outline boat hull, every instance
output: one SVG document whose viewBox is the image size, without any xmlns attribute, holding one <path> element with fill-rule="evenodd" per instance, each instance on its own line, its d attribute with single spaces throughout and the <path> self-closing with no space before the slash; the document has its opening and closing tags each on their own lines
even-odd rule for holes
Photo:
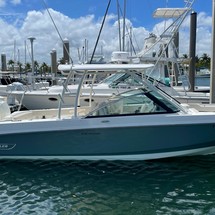
<svg viewBox="0 0 215 215">
<path fill-rule="evenodd" d="M 13 95 L 16 99 L 17 101 L 29 110 L 45 109 L 54 108 L 58 108 L 59 106 L 60 101 L 61 103 L 61 107 L 66 108 L 75 106 L 76 95 L 77 89 L 77 85 L 71 85 L 69 88 L 71 92 L 69 92 L 65 93 L 62 99 L 62 101 L 60 96 L 62 93 L 62 88 L 63 87 L 59 86 L 52 87 L 52 90 L 46 91 L 45 90 L 25 92 L 19 91 L 14 91 L 9 94 Z M 93 88 L 92 95 L 90 95 L 90 88 L 89 86 L 85 86 L 82 90 L 82 95 L 80 96 L 79 105 L 82 106 L 90 106 L 88 105 L 95 106 L 113 95 L 128 90 L 124 88 L 117 89 L 115 88 L 109 88 L 108 85 L 104 85 L 100 84 L 102 85 L 98 85 Z M 91 99 L 91 103 L 90 102 L 90 97 Z"/>
<path fill-rule="evenodd" d="M 7 125 L 0 125 L 1 130 L 0 139 L 0 159 L 50 159 L 73 160 L 143 160 L 163 158 L 179 156 L 202 155 L 215 153 L 215 123 L 203 123 L 203 120 L 190 124 L 188 118 L 186 123 L 177 122 L 177 117 L 172 117 L 166 118 L 167 122 L 164 124 L 156 122 L 153 124 L 150 120 L 146 123 L 141 122 L 141 117 L 134 117 L 133 121 L 130 125 L 126 125 L 126 120 L 122 116 L 121 122 L 115 123 L 121 119 L 116 118 L 106 120 L 105 118 L 97 119 L 62 120 L 27 123 L 15 123 L 7 133 Z M 183 131 L 183 136 L 180 135 L 179 131 Z"/>
<path fill-rule="evenodd" d="M 36 94 L 30 93 L 26 93 L 24 97 L 23 96 L 19 91 L 15 95 L 15 91 L 14 94 L 18 102 L 22 104 L 23 106 L 29 110 L 46 109 L 54 108 L 58 108 L 59 106 L 60 100 L 61 102 L 61 107 L 66 108 L 74 107 L 75 105 L 76 94 L 65 94 L 62 101 L 61 100 L 59 94 L 43 93 L 39 94 L 35 93 Z M 91 100 L 91 106 L 95 106 L 105 100 L 112 95 L 111 92 L 110 94 L 93 96 Z M 80 100 L 80 106 L 89 106 L 90 102 L 90 100 L 89 93 L 85 98 L 81 99 Z"/>
</svg>

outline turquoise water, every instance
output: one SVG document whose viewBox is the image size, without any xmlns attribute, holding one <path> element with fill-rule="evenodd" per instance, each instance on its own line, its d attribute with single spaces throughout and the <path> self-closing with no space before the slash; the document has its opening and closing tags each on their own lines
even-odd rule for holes
<svg viewBox="0 0 215 215">
<path fill-rule="evenodd" d="M 53 215 L 57 214 L 68 215 L 95 215 L 99 214 L 128 215 L 179 214 L 215 214 L 215 156 L 197 156 L 199 157 L 170 159 L 153 161 L 129 162 L 82 162 L 72 161 L 68 162 L 54 161 L 47 162 L 43 161 L 0 161 L 0 214 L 32 214 Z"/>
</svg>

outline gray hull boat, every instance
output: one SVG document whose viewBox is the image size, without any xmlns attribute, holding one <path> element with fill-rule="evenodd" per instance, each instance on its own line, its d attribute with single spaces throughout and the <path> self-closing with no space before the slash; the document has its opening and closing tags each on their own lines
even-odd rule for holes
<svg viewBox="0 0 215 215">
<path fill-rule="evenodd" d="M 215 113 L 202 113 L 188 107 L 180 104 L 150 83 L 146 81 L 146 84 L 140 88 L 127 91 L 111 97 L 107 100 L 99 104 L 96 108 L 86 107 L 78 107 L 80 96 L 80 87 L 77 92 L 76 107 L 61 109 L 33 110 L 25 111 L 18 111 L 3 117 L 0 122 L 0 159 L 37 159 L 86 160 L 143 160 L 164 158 L 180 156 L 205 155 L 215 153 Z M 90 71 L 123 70 L 126 72 L 138 72 L 150 67 L 145 64 L 131 65 L 88 65 L 70 66 L 69 72 L 83 72 L 83 77 Z M 59 67 L 61 70 L 68 70 L 68 65 Z"/>
</svg>

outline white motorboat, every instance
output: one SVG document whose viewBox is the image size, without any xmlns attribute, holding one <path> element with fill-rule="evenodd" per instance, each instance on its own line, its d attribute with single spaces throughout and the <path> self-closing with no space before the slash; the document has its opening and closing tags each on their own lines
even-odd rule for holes
<svg viewBox="0 0 215 215">
<path fill-rule="evenodd" d="M 79 94 L 81 93 L 82 78 L 76 94 L 75 107 L 68 109 L 59 109 L 20 111 L 4 116 L 0 123 L 0 159 L 41 159 L 84 160 L 140 160 L 155 159 L 182 156 L 205 155 L 215 153 L 215 113 L 201 113 L 195 110 L 182 105 L 158 89 L 148 82 L 142 87 L 124 92 L 120 94 L 113 96 L 92 110 L 90 107 L 78 107 Z M 93 71 L 107 71 L 114 68 L 115 70 L 119 69 L 119 65 L 109 65 L 81 65 L 75 66 L 71 65 L 65 66 L 63 65 L 58 68 L 64 70 L 70 70 L 70 74 L 73 72 L 82 72 L 83 76 Z M 126 72 L 135 72 L 146 68 L 147 66 L 142 64 L 134 65 L 126 65 L 121 64 L 120 69 Z"/>
<path fill-rule="evenodd" d="M 121 66 L 114 64 L 108 64 L 108 67 L 113 68 L 106 71 L 90 71 L 90 78 L 86 76 L 81 87 L 80 104 L 78 105 L 84 106 L 88 105 L 95 106 L 114 94 L 119 94 L 117 93 L 123 92 L 129 88 L 141 86 L 143 84 L 141 79 L 138 75 L 133 73 L 131 74 L 120 71 Z M 65 108 L 74 107 L 76 95 L 79 84 L 68 84 L 73 77 L 74 73 L 72 76 L 68 76 L 65 85 L 56 85 L 40 90 L 13 90 L 9 92 L 10 97 L 17 101 L 29 110 L 44 109 L 54 108 L 58 108 L 60 102 L 61 102 L 61 106 Z M 95 83 L 95 80 L 98 73 L 106 73 L 110 75 L 99 83 Z M 148 69 L 152 68 L 153 64 L 146 64 L 144 68 L 140 71 L 143 73 Z M 63 89 L 65 89 L 64 95 L 62 96 Z M 137 68 L 138 66 L 137 64 L 132 67 Z M 104 66 L 100 66 L 102 70 Z M 65 71 L 64 74 L 68 75 Z M 90 100 L 89 97 L 93 97 Z"/>
</svg>

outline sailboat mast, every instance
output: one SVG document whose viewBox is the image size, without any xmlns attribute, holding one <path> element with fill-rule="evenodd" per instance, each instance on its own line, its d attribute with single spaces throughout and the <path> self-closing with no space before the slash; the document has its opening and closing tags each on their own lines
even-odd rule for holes
<svg viewBox="0 0 215 215">
<path fill-rule="evenodd" d="M 120 18 L 120 14 L 119 1 L 117 0 L 117 8 L 118 18 L 118 22 L 119 36 L 119 50 L 121 51 L 122 50 L 121 43 L 121 31 Z"/>
<path fill-rule="evenodd" d="M 25 57 L 25 68 L 26 70 L 27 57 L 27 46 L 26 41 L 25 39 L 24 43 Z"/>
<path fill-rule="evenodd" d="M 16 64 L 16 40 L 14 40 L 14 54 L 13 52 L 14 56 L 14 64 Z"/>
<path fill-rule="evenodd" d="M 215 20 L 214 22 L 215 16 L 215 0 L 212 0 L 212 39 L 211 37 L 212 41 L 211 40 L 212 44 L 211 59 L 211 67 L 210 84 L 210 103 L 215 103 L 215 41 L 214 43 L 215 39 Z"/>
<path fill-rule="evenodd" d="M 124 15 L 123 20 L 123 48 L 122 46 L 124 52 L 125 50 L 125 24 L 126 10 L 126 0 L 124 0 L 124 13 L 123 17 Z"/>
<path fill-rule="evenodd" d="M 94 49 L 90 60 L 90 64 L 91 64 L 96 50 L 100 37 L 104 24 L 104 23 L 106 19 L 107 15 L 111 2 L 111 0 L 109 0 L 106 10 L 105 14 L 103 18 L 102 24 L 100 29 L 99 34 L 97 38 L 96 43 L 94 47 Z"/>
</svg>

